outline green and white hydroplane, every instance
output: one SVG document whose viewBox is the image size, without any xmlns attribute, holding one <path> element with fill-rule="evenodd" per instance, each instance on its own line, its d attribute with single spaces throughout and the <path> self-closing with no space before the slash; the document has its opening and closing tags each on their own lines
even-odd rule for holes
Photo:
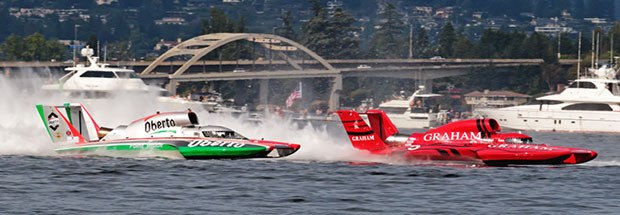
<svg viewBox="0 0 620 215">
<path fill-rule="evenodd" d="M 59 106 L 37 105 L 37 109 L 48 133 L 53 143 L 58 145 L 55 149 L 58 154 L 69 155 L 131 156 L 147 156 L 195 159 L 242 158 L 271 158 L 284 157 L 292 154 L 300 148 L 299 144 L 249 139 L 226 127 L 209 125 L 199 125 L 197 115 L 192 111 L 157 113 L 134 121 L 126 125 L 120 125 L 113 129 L 99 126 L 83 105 L 76 103 L 68 103 Z"/>
</svg>

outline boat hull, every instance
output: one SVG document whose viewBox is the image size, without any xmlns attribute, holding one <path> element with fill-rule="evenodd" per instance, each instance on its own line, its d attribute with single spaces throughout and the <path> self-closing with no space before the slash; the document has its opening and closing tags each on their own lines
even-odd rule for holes
<svg viewBox="0 0 620 215">
<path fill-rule="evenodd" d="M 73 156 L 100 156 L 123 157 L 158 157 L 173 158 L 196 159 L 229 159 L 252 158 L 271 158 L 284 157 L 294 153 L 299 149 L 299 145 L 295 144 L 277 143 L 261 143 L 258 141 L 229 141 L 205 139 L 165 139 L 163 140 L 130 140 L 106 142 L 101 142 L 73 145 L 59 148 L 55 150 L 58 154 Z"/>
<path fill-rule="evenodd" d="M 597 157 L 597 153 L 593 151 L 584 149 L 553 146 L 549 146 L 542 144 L 457 144 L 453 145 L 439 144 L 434 145 L 414 145 L 406 147 L 395 147 L 373 153 L 394 156 L 400 156 L 411 161 L 427 160 L 440 161 L 455 161 L 471 163 L 479 163 L 491 166 L 524 165 L 548 165 L 571 164 L 577 164 L 587 162 Z"/>
</svg>

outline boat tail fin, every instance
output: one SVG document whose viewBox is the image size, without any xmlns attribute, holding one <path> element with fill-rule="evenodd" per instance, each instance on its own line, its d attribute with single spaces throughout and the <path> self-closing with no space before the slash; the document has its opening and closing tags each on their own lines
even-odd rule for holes
<svg viewBox="0 0 620 215">
<path fill-rule="evenodd" d="M 337 113 L 346 131 L 350 141 L 355 148 L 363 150 L 373 151 L 380 150 L 386 148 L 386 144 L 380 138 L 371 127 L 367 125 L 365 121 L 362 119 L 358 113 L 352 110 L 339 110 L 335 113 Z"/>
<path fill-rule="evenodd" d="M 385 141 L 388 137 L 398 133 L 398 129 L 396 127 L 391 121 L 384 111 L 380 110 L 372 109 L 373 110 L 368 110 L 366 113 L 368 117 L 370 125 L 373 130 L 381 139 L 381 140 Z"/>
<path fill-rule="evenodd" d="M 69 116 L 69 120 L 71 123 L 87 141 L 94 141 L 99 140 L 99 134 L 101 129 L 100 127 L 86 108 L 82 104 L 78 103 L 64 103 L 64 107 Z"/>
<path fill-rule="evenodd" d="M 98 135 L 100 128 L 86 109 L 81 104 L 73 103 L 67 103 L 61 106 L 41 105 L 35 105 L 48 133 L 53 143 L 83 143 L 87 141 L 94 141 L 99 139 Z"/>
</svg>

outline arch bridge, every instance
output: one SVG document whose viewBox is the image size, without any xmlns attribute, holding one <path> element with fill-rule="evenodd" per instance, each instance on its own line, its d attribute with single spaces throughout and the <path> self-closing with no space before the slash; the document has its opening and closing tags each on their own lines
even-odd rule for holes
<svg viewBox="0 0 620 215">
<path fill-rule="evenodd" d="M 339 93 L 342 89 L 342 83 L 343 77 L 383 77 L 416 79 L 429 81 L 436 78 L 466 74 L 469 71 L 482 68 L 507 69 L 525 66 L 537 66 L 543 63 L 543 59 L 443 59 L 439 60 L 419 59 L 334 59 L 327 61 L 313 51 L 294 41 L 277 35 L 250 33 L 216 33 L 198 36 L 184 41 L 167 51 L 152 62 L 141 71 L 140 77 L 167 81 L 167 88 L 170 93 L 176 94 L 176 89 L 180 82 L 193 82 L 227 80 L 259 80 L 259 100 L 262 105 L 268 103 L 269 79 L 315 78 L 331 78 L 331 85 L 329 103 L 330 110 L 334 110 L 339 107 Z M 228 44 L 249 41 L 252 45 L 252 55 L 250 60 L 222 60 L 220 48 Z M 210 53 L 219 54 L 219 60 L 205 60 Z M 261 47 L 262 54 L 255 54 L 257 45 Z M 251 68 L 251 72 L 245 72 L 247 68 Z M 336 69 L 332 64 L 339 66 Z"/>
<path fill-rule="evenodd" d="M 146 78 L 167 76 L 168 81 L 167 88 L 172 94 L 176 94 L 176 88 L 179 82 L 184 81 L 192 81 L 192 73 L 189 69 L 193 66 L 199 64 L 201 60 L 210 53 L 227 44 L 239 41 L 245 41 L 252 42 L 253 48 L 256 44 L 268 51 L 269 64 L 275 55 L 290 65 L 293 69 L 287 73 L 298 71 L 309 70 L 316 72 L 339 73 L 334 67 L 324 59 L 313 51 L 298 43 L 289 39 L 280 36 L 268 34 L 250 33 L 215 33 L 198 36 L 184 41 L 170 49 L 156 59 L 141 72 L 140 76 Z M 173 71 L 161 73 L 156 69 L 166 66 L 166 60 L 173 60 L 177 57 L 190 57 L 187 61 Z M 335 77 L 332 86 L 332 93 L 329 100 L 330 107 L 337 107 L 339 100 L 338 94 L 335 91 L 342 89 L 342 77 Z M 292 53 L 300 51 L 306 55 L 310 56 L 309 62 L 311 61 L 318 62 L 319 66 L 315 66 L 304 68 L 305 55 L 301 61 L 292 58 Z M 268 79 L 260 79 L 260 99 L 262 103 L 267 101 L 268 83 Z"/>
</svg>

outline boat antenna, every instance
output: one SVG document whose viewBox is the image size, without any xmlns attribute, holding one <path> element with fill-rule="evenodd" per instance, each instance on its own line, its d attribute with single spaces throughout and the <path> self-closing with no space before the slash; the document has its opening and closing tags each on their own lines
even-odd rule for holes
<svg viewBox="0 0 620 215">
<path fill-rule="evenodd" d="M 612 65 L 614 64 L 613 57 L 613 39 L 614 35 L 612 31 L 610 37 L 610 64 Z"/>
<path fill-rule="evenodd" d="M 558 39 L 557 44 L 558 42 L 557 47 L 558 45 L 557 52 L 557 57 L 559 61 L 561 58 L 561 31 L 562 30 L 558 29 L 557 34 L 557 41 Z"/>
<path fill-rule="evenodd" d="M 577 71 L 577 79 L 579 79 L 580 75 L 580 71 L 581 55 L 581 32 L 579 32 L 578 37 L 578 54 Z"/>
<path fill-rule="evenodd" d="M 596 39 L 595 37 L 596 33 L 595 35 L 595 30 L 593 30 L 592 33 L 592 39 L 591 56 L 591 68 L 594 69 L 595 69 L 594 63 L 595 59 L 594 57 L 595 53 L 595 39 Z"/>
<path fill-rule="evenodd" d="M 599 32 L 596 37 L 596 57 L 595 61 L 596 60 L 595 64 L 597 68 L 599 67 L 598 60 L 599 62 L 600 56 L 600 32 Z"/>
</svg>

